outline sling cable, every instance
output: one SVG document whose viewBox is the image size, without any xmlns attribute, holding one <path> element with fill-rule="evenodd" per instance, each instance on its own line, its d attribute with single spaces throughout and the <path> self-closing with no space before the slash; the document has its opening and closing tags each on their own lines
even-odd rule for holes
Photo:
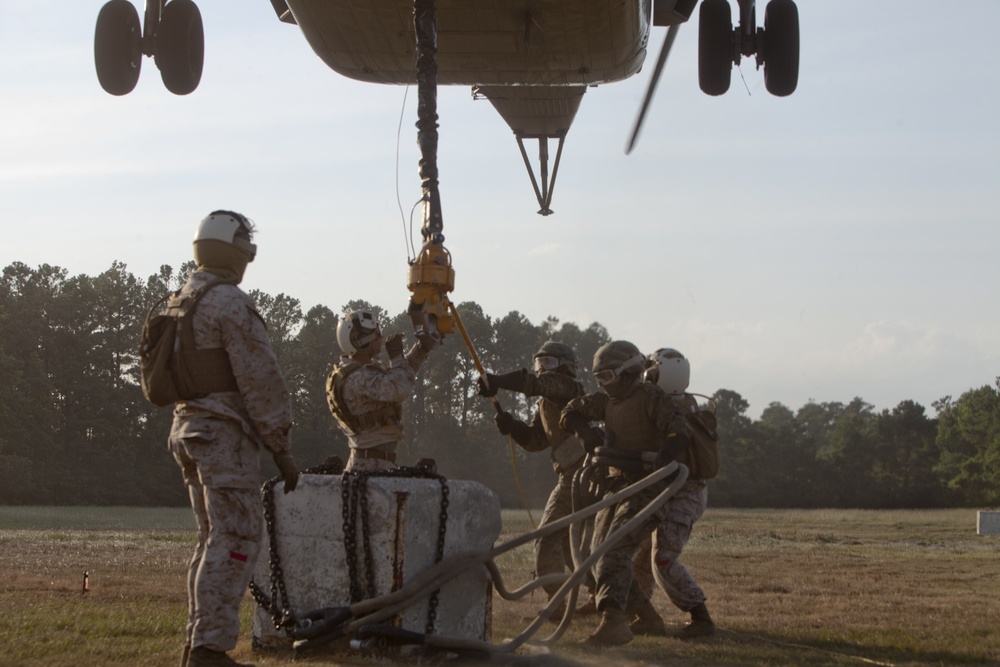
<svg viewBox="0 0 1000 667">
<path fill-rule="evenodd" d="M 420 252 L 409 264 L 407 287 L 412 293 L 408 309 L 408 313 L 416 331 L 426 333 L 439 340 L 457 329 L 470 352 L 477 370 L 485 380 L 486 372 L 454 305 L 447 296 L 454 288 L 455 273 L 451 263 L 451 255 L 444 246 L 443 219 L 438 183 L 437 150 L 438 143 L 437 120 L 437 44 L 435 0 L 414 0 L 414 23 L 416 38 L 416 61 L 418 102 L 417 141 L 420 152 L 419 170 L 422 192 L 422 218 L 421 231 L 423 242 Z M 517 469 L 513 440 L 509 439 L 512 463 L 519 492 L 532 525 L 536 525 L 527 502 Z M 490 398 L 498 415 L 504 412 L 499 401 L 495 396 Z"/>
</svg>

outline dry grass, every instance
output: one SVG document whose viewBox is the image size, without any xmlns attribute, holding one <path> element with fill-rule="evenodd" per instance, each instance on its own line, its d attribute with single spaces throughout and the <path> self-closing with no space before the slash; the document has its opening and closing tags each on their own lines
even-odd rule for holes
<svg viewBox="0 0 1000 667">
<path fill-rule="evenodd" d="M 709 595 L 709 606 L 722 631 L 714 638 L 686 643 L 670 638 L 640 638 L 624 647 L 599 652 L 578 644 L 594 626 L 594 617 L 578 618 L 548 663 L 648 665 L 960 665 L 1000 665 L 1000 538 L 975 536 L 975 511 L 796 511 L 711 509 L 697 526 L 683 558 Z M 187 510 L 159 510 L 0 508 L 0 638 L 0 665 L 37 666 L 176 665 L 185 616 L 184 571 L 194 542 Z M 543 605 L 542 595 L 516 603 L 494 601 L 494 642 L 518 634 L 526 624 L 523 619 Z M 244 605 L 245 632 L 235 656 L 268 667 L 293 664 L 290 655 L 253 654 L 249 645 L 250 598 Z M 530 545 L 507 554 L 500 563 L 512 585 L 526 580 L 534 562 Z M 658 593 L 655 602 L 669 625 L 680 627 L 686 619 Z M 529 528 L 523 513 L 505 513 L 505 535 L 517 534 Z M 309 665 L 345 664 L 344 658 L 318 655 L 294 662 Z M 81 593 L 83 570 L 90 572 L 90 593 Z"/>
</svg>

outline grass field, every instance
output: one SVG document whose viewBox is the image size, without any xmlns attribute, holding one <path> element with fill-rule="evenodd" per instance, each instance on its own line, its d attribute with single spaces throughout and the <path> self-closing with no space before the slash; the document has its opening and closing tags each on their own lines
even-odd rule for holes
<svg viewBox="0 0 1000 667">
<path fill-rule="evenodd" d="M 579 645 L 595 624 L 594 617 L 579 617 L 547 663 L 649 665 L 1000 665 L 1000 537 L 977 537 L 975 530 L 976 511 L 729 510 L 712 508 L 698 524 L 682 559 L 705 590 L 720 632 L 712 638 L 687 643 L 671 638 L 639 638 L 624 647 L 597 651 Z M 0 666 L 177 665 L 185 617 L 185 568 L 193 546 L 193 522 L 188 509 L 0 507 Z M 291 655 L 255 654 L 250 647 L 251 599 L 246 597 L 243 611 L 244 629 L 235 657 L 261 666 L 365 664 L 363 660 L 332 655 L 293 659 Z M 542 606 L 542 595 L 517 603 L 494 599 L 494 641 L 513 636 L 525 627 L 524 617 Z M 533 564 L 530 545 L 506 554 L 500 565 L 513 584 L 525 581 Z M 659 592 L 653 600 L 670 626 L 680 627 L 686 620 Z M 504 512 L 504 538 L 529 529 L 523 512 Z M 84 571 L 89 572 L 89 593 L 82 593 Z"/>
</svg>

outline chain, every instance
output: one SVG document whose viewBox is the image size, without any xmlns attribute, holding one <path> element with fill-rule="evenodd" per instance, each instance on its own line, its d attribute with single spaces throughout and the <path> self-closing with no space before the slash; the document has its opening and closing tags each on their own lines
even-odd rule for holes
<svg viewBox="0 0 1000 667">
<path fill-rule="evenodd" d="M 276 536 L 274 505 L 274 489 L 277 483 L 283 479 L 280 475 L 268 480 L 262 485 L 261 494 L 265 524 L 269 538 L 270 597 L 251 579 L 249 586 L 250 591 L 257 604 L 269 613 L 276 630 L 285 629 L 286 633 L 290 633 L 295 621 L 290 609 Z M 341 474 L 343 470 L 343 463 L 337 459 L 303 471 L 302 474 Z"/>
<path fill-rule="evenodd" d="M 439 517 L 439 526 L 435 557 L 435 563 L 441 562 L 444 554 L 446 532 L 448 516 L 449 496 L 449 489 L 445 477 L 438 477 L 441 489 L 441 503 Z M 436 622 L 437 609 L 439 601 L 439 589 L 435 589 L 428 601 L 428 614 L 425 631 L 426 634 L 433 634 Z"/>
<path fill-rule="evenodd" d="M 278 476 L 265 482 L 261 491 L 264 518 L 269 538 L 270 566 L 270 597 L 268 597 L 252 579 L 250 583 L 250 590 L 255 600 L 269 614 L 276 629 L 289 628 L 292 623 L 287 604 L 287 593 L 285 589 L 284 577 L 277 545 L 274 509 L 274 487 L 282 477 Z"/>
<path fill-rule="evenodd" d="M 376 597 L 375 582 L 374 561 L 371 548 L 370 537 L 370 526 L 368 504 L 368 486 L 369 474 L 362 474 L 360 477 L 360 487 L 359 491 L 361 508 L 362 530 L 362 542 L 364 554 L 366 573 L 366 593 L 370 599 Z"/>
<path fill-rule="evenodd" d="M 440 562 L 444 555 L 449 503 L 449 489 L 446 478 L 424 467 L 362 472 L 348 472 L 343 470 L 343 464 L 338 461 L 302 471 L 311 474 L 336 474 L 342 477 L 342 514 L 344 543 L 350 582 L 351 603 L 362 601 L 364 594 L 373 599 L 376 595 L 374 580 L 374 560 L 371 548 L 367 485 L 370 477 L 397 477 L 438 479 L 441 491 L 438 534 L 435 552 L 435 563 Z M 270 565 L 270 597 L 251 579 L 250 591 L 258 605 L 269 613 L 275 628 L 290 633 L 295 621 L 289 605 L 277 542 L 274 506 L 274 487 L 281 479 L 280 475 L 265 482 L 261 492 L 265 523 L 269 537 Z M 358 561 L 357 527 L 359 506 L 361 515 L 362 535 L 366 574 L 366 592 L 362 593 Z M 435 628 L 440 588 L 429 597 L 425 632 L 431 635 Z"/>
<path fill-rule="evenodd" d="M 345 472 L 342 477 L 342 510 L 345 556 L 348 568 L 350 591 L 350 600 L 352 604 L 362 599 L 358 569 L 357 558 L 356 515 L 356 503 L 355 482 L 357 478 L 356 473 Z"/>
<path fill-rule="evenodd" d="M 440 562 L 444 554 L 449 502 L 449 489 L 446 478 L 424 467 L 407 468 L 401 467 L 396 469 L 350 473 L 356 477 L 359 490 L 353 497 L 353 504 L 361 504 L 362 532 L 363 547 L 367 579 L 367 593 L 372 599 L 376 594 L 374 583 L 374 568 L 370 542 L 369 519 L 367 500 L 367 481 L 373 477 L 397 477 L 435 479 L 439 481 L 441 489 L 441 504 L 439 514 L 439 525 L 435 556 L 435 563 Z M 426 634 L 432 634 L 436 623 L 437 609 L 439 601 L 439 590 L 434 590 L 428 601 L 428 612 L 425 630 Z M 356 572 L 356 545 L 348 552 L 354 554 L 354 569 Z M 357 513 L 352 506 L 351 517 L 356 521 Z M 352 525 L 351 534 L 356 536 L 356 529 Z M 355 578 L 352 574 L 352 588 L 355 584 Z M 348 530 L 345 525 L 345 537 Z"/>
</svg>

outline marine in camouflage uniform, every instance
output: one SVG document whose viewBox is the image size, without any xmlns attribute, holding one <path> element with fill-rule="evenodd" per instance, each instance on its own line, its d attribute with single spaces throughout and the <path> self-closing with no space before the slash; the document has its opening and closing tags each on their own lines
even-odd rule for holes
<svg viewBox="0 0 1000 667">
<path fill-rule="evenodd" d="M 196 347 L 200 350 L 223 349 L 231 371 L 232 388 L 176 403 L 168 444 L 187 486 L 198 529 L 198 542 L 188 568 L 188 609 L 187 636 L 182 665 L 237 665 L 225 652 L 236 647 L 239 631 L 239 606 L 250 579 L 259 552 L 262 530 L 262 508 L 259 494 L 261 445 L 271 452 L 283 475 L 285 493 L 294 489 L 299 474 L 290 453 L 291 401 L 262 319 L 247 294 L 236 286 L 256 249 L 250 242 L 251 224 L 240 214 L 219 210 L 203 220 L 195 239 L 195 257 L 198 267 L 180 291 L 181 298 L 192 294 L 220 278 L 230 281 L 211 287 L 197 304 L 192 321 Z"/>
<path fill-rule="evenodd" d="M 396 449 L 403 436 L 402 417 L 402 402 L 413 394 L 417 372 L 435 342 L 430 335 L 418 335 L 418 342 L 403 354 L 403 334 L 392 334 L 384 340 L 389 363 L 387 368 L 374 358 L 381 352 L 383 340 L 380 328 L 374 315 L 366 311 L 356 311 L 342 318 L 338 324 L 337 337 L 341 348 L 346 352 L 333 367 L 326 381 L 326 393 L 329 408 L 349 440 L 350 456 L 344 470 L 361 472 L 396 468 Z"/>
<path fill-rule="evenodd" d="M 563 411 L 560 424 L 567 430 L 580 436 L 589 452 L 603 444 L 603 434 L 589 423 L 603 422 L 615 448 L 636 452 L 656 452 L 662 466 L 671 461 L 687 445 L 691 428 L 666 395 L 656 385 L 640 382 L 646 360 L 634 345 L 626 341 L 614 341 L 599 348 L 594 359 L 594 373 L 603 390 L 571 400 Z M 665 518 L 666 509 L 662 508 L 642 525 L 625 536 L 599 559 L 594 568 L 597 607 L 602 616 L 599 626 L 588 639 L 589 643 L 604 645 L 622 644 L 631 641 L 633 635 L 628 625 L 625 609 L 633 579 L 633 562 L 647 537 Z M 596 516 L 592 551 L 598 548 L 604 539 L 635 516 L 667 487 L 665 479 L 600 512 Z M 624 471 L 610 467 L 603 492 L 605 498 L 638 480 L 628 478 Z"/>
<path fill-rule="evenodd" d="M 639 617 L 632 625 L 633 629 L 655 630 L 649 634 L 661 634 L 662 621 L 650 606 L 653 579 L 663 589 L 674 606 L 691 615 L 691 622 L 681 630 L 678 636 L 684 640 L 714 634 L 715 626 L 706 606 L 706 596 L 685 566 L 678 561 L 690 537 L 694 524 L 705 513 L 708 497 L 706 480 L 690 475 L 684 485 L 668 502 L 666 515 L 652 536 L 652 558 L 646 557 L 650 550 L 648 546 L 637 556 L 636 567 L 637 584 L 630 593 L 629 606 Z M 659 386 L 668 395 L 678 411 L 684 414 L 695 414 L 699 408 L 696 397 L 685 392 L 689 384 L 690 366 L 688 360 L 679 352 L 671 348 L 662 348 L 650 355 L 651 364 L 645 380 Z"/>
<path fill-rule="evenodd" d="M 576 379 L 578 365 L 575 353 L 568 345 L 554 341 L 548 341 L 542 345 L 533 358 L 534 374 L 523 369 L 500 375 L 487 374 L 479 380 L 479 395 L 486 397 L 494 397 L 500 388 L 521 393 L 529 397 L 539 397 L 531 421 L 527 424 L 515 418 L 508 412 L 499 413 L 494 419 L 501 434 L 510 435 L 517 444 L 529 453 L 549 450 L 553 467 L 557 475 L 557 482 L 549 496 L 539 524 L 541 528 L 572 513 L 572 485 L 574 473 L 582 466 L 585 456 L 582 442 L 559 426 L 559 418 L 562 410 L 570 400 L 585 393 L 583 384 Z M 537 577 L 574 569 L 569 542 L 569 528 L 540 537 L 535 544 L 535 565 Z M 560 589 L 560 584 L 551 584 L 544 587 L 550 599 Z M 561 616 L 557 610 L 553 618 Z"/>
</svg>

